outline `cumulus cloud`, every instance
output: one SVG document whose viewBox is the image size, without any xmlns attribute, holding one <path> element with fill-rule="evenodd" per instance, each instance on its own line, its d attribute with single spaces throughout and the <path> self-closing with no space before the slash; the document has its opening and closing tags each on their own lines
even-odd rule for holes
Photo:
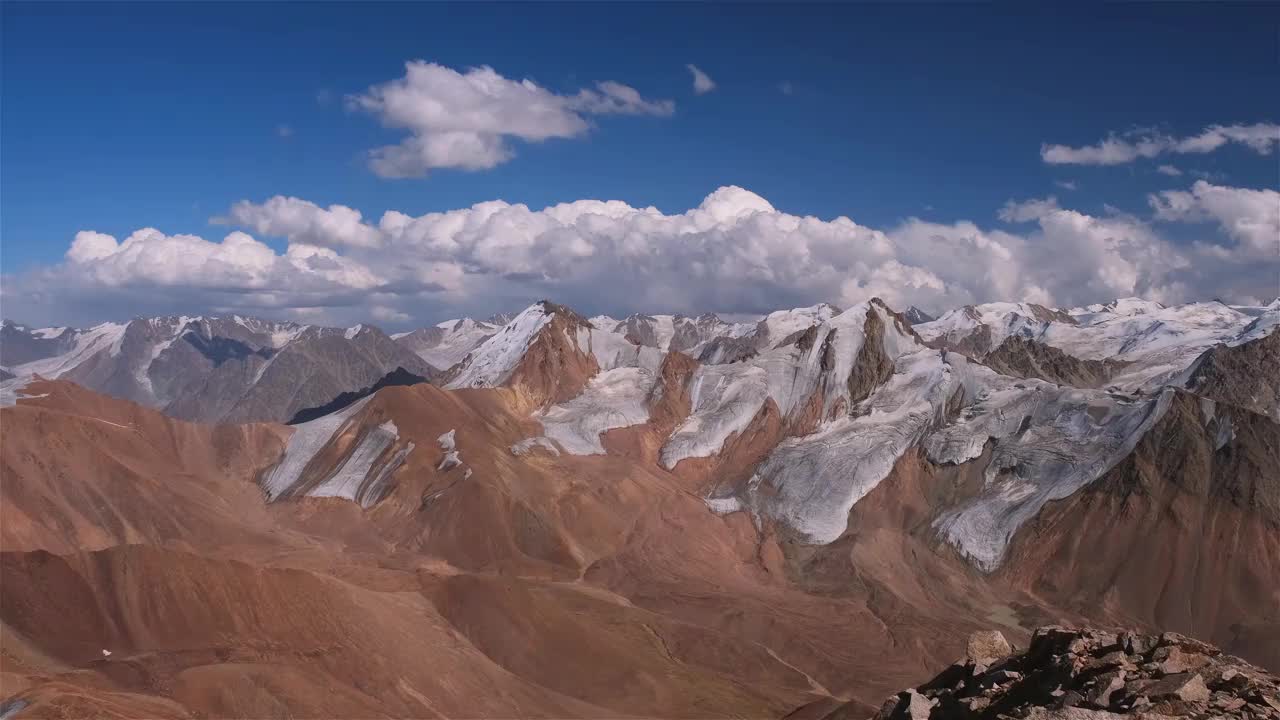
<svg viewBox="0 0 1280 720">
<path fill-rule="evenodd" d="M 1078 189 L 1078 185 L 1075 181 L 1067 180 L 1057 180 L 1053 183 L 1059 187 L 1071 191 Z"/>
<path fill-rule="evenodd" d="M 220 242 L 212 242 L 193 235 L 167 235 L 154 228 L 144 228 L 133 233 L 121 243 L 110 235 L 89 231 L 79 232 L 65 255 L 67 263 L 60 268 L 70 280 L 109 287 L 136 287 L 140 286 L 213 289 L 234 292 L 309 292 L 340 288 L 362 290 L 374 287 L 382 282 L 376 273 L 365 266 L 330 249 L 292 242 L 283 255 L 245 233 L 237 231 L 229 234 Z"/>
<path fill-rule="evenodd" d="M 999 218 L 1006 222 L 1018 223 L 1036 220 L 1052 212 L 1060 210 L 1056 196 L 1049 196 L 1043 199 L 1031 199 L 1021 202 L 1010 200 L 998 211 Z"/>
<path fill-rule="evenodd" d="M 693 77 L 693 86 L 695 94 L 700 95 L 708 93 L 712 91 L 716 88 L 716 83 L 703 71 L 692 63 L 686 65 Z"/>
<path fill-rule="evenodd" d="M 363 223 L 360 211 L 341 205 L 330 205 L 327 209 L 310 202 L 293 197 L 275 196 L 261 205 L 243 201 L 233 204 L 228 217 L 211 219 L 216 224 L 233 224 L 249 228 L 260 234 L 285 237 L 291 241 L 333 247 L 376 247 L 382 238 L 377 230 Z"/>
<path fill-rule="evenodd" d="M 581 136 L 591 128 L 587 116 L 613 114 L 669 116 L 675 111 L 672 100 L 647 100 L 634 88 L 609 80 L 571 95 L 560 95 L 529 80 L 510 80 L 486 65 L 461 72 L 432 62 L 408 61 L 404 77 L 373 86 L 347 98 L 348 107 L 373 114 L 386 126 L 409 131 L 409 136 L 397 144 L 370 150 L 368 164 L 377 175 L 388 178 L 420 177 L 436 168 L 486 170 L 513 158 L 511 139 L 533 142 Z"/>
<path fill-rule="evenodd" d="M 1215 125 L 1207 127 L 1200 134 L 1179 138 L 1152 131 L 1140 131 L 1110 136 L 1096 144 L 1077 147 L 1055 144 L 1043 144 L 1041 150 L 1042 161 L 1051 164 L 1098 165 L 1115 165 L 1131 163 L 1139 159 L 1149 159 L 1166 154 L 1202 154 L 1214 151 L 1229 143 L 1240 144 L 1259 154 L 1269 154 L 1280 142 L 1280 126 L 1272 123 L 1258 123 L 1251 125 Z"/>
<path fill-rule="evenodd" d="M 1157 219 L 1166 221 L 1189 222 L 1216 222 L 1227 235 L 1237 241 L 1236 253 L 1246 260 L 1257 258 L 1280 264 L 1280 192 L 1268 189 L 1259 190 L 1221 186 L 1201 180 L 1194 183 L 1190 191 L 1165 191 L 1148 196 Z M 1224 248 L 1215 245 L 1215 252 L 1221 255 Z"/>
<path fill-rule="evenodd" d="M 497 200 L 421 216 L 390 210 L 373 223 L 351 209 L 324 208 L 293 197 L 236 203 L 227 219 L 256 232 L 290 239 L 283 253 L 242 232 L 232 232 L 219 242 L 143 229 L 121 242 L 108 235 L 86 231 L 74 237 L 63 264 L 4 282 L 8 306 L 43 287 L 70 288 L 78 306 L 109 308 L 101 298 L 130 296 L 134 302 L 153 302 L 169 313 L 194 304 L 250 313 L 263 308 L 317 314 L 317 307 L 335 322 L 423 323 L 461 314 L 485 315 L 549 296 L 586 312 L 757 312 L 824 301 L 851 304 L 878 295 L 897 308 L 915 305 L 934 312 L 974 301 L 1025 300 L 1066 307 L 1134 295 L 1170 302 L 1217 296 L 1242 301 L 1275 293 L 1275 262 L 1241 262 L 1245 252 L 1275 260 L 1278 193 L 1197 183 L 1189 189 L 1151 196 L 1157 221 L 1216 221 L 1199 243 L 1171 243 L 1147 220 L 1119 213 L 1099 217 L 1059 206 L 1055 197 L 1008 203 L 999 214 L 1019 228 L 1016 233 L 963 221 L 944 223 L 912 218 L 887 228 L 871 228 L 846 217 L 828 219 L 784 213 L 759 195 L 738 187 L 721 187 L 688 211 L 671 214 L 618 201 L 580 200 L 538 209 Z"/>
<path fill-rule="evenodd" d="M 1156 169 L 1158 173 L 1172 177 L 1177 177 L 1182 175 L 1183 173 L 1180 169 L 1175 166 L 1167 164 L 1161 164 Z"/>
</svg>

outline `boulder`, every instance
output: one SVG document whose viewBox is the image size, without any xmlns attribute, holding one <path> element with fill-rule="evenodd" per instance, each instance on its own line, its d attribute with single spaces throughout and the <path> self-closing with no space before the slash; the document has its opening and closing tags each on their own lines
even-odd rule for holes
<svg viewBox="0 0 1280 720">
<path fill-rule="evenodd" d="M 1162 678 L 1146 689 L 1144 693 L 1154 701 L 1169 700 L 1180 700 L 1184 702 L 1207 702 L 1210 698 L 1211 692 L 1198 673 L 1179 673 Z"/>
<path fill-rule="evenodd" d="M 966 649 L 966 656 L 968 660 L 976 664 L 990 665 L 995 661 L 1011 654 L 1013 650 L 1010 644 L 1000 631 L 981 631 L 970 634 Z"/>
</svg>

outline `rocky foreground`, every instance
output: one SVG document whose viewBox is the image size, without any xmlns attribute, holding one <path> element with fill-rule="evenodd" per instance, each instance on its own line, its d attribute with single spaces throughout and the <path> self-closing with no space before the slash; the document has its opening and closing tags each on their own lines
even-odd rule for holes
<svg viewBox="0 0 1280 720">
<path fill-rule="evenodd" d="M 1027 650 L 1018 654 L 998 631 L 975 633 L 969 640 L 966 657 L 925 684 L 888 699 L 875 717 L 879 720 L 919 720 L 943 718 L 1028 718 L 1082 720 L 1134 717 L 1156 720 L 1163 717 L 1280 719 L 1280 678 L 1206 643 L 1174 633 L 1144 635 L 1047 626 L 1036 631 Z M 828 720 L 842 717 L 843 708 L 827 716 Z"/>
</svg>

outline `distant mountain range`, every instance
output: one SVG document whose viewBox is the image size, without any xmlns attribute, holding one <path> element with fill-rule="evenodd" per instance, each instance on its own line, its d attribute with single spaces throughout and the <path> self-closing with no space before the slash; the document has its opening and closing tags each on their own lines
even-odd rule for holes
<svg viewBox="0 0 1280 720">
<path fill-rule="evenodd" d="M 11 375 L 71 380 L 93 390 L 158 408 L 179 419 L 228 422 L 285 421 L 304 409 L 325 405 L 343 392 L 370 386 L 398 367 L 425 378 L 437 372 L 425 361 L 375 327 L 331 328 L 241 317 L 170 317 L 138 318 L 126 323 L 106 323 L 86 329 L 66 328 L 31 329 L 6 320 L 0 327 L 0 363 Z"/>
</svg>

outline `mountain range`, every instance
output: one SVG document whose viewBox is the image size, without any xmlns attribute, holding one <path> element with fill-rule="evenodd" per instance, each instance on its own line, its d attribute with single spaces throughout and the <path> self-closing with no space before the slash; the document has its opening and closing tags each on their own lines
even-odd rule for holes
<svg viewBox="0 0 1280 720">
<path fill-rule="evenodd" d="M 824 717 L 871 716 L 889 696 L 953 664 L 973 631 L 997 627 L 1024 648 L 1038 625 L 1058 623 L 1173 631 L 1200 638 L 1264 667 L 1280 666 L 1280 301 L 1252 308 L 1209 302 L 1170 306 L 1132 298 L 1074 309 L 1005 302 L 956 308 L 934 319 L 913 307 L 903 314 L 874 298 L 845 309 L 822 303 L 732 323 L 715 315 L 589 316 L 545 300 L 507 318 L 461 319 L 390 337 L 375 327 L 326 328 L 245 318 L 150 318 L 80 330 L 4 324 L 0 336 L 0 423 L 3 673 L 8 701 L 51 715 L 252 716 Z"/>
</svg>

